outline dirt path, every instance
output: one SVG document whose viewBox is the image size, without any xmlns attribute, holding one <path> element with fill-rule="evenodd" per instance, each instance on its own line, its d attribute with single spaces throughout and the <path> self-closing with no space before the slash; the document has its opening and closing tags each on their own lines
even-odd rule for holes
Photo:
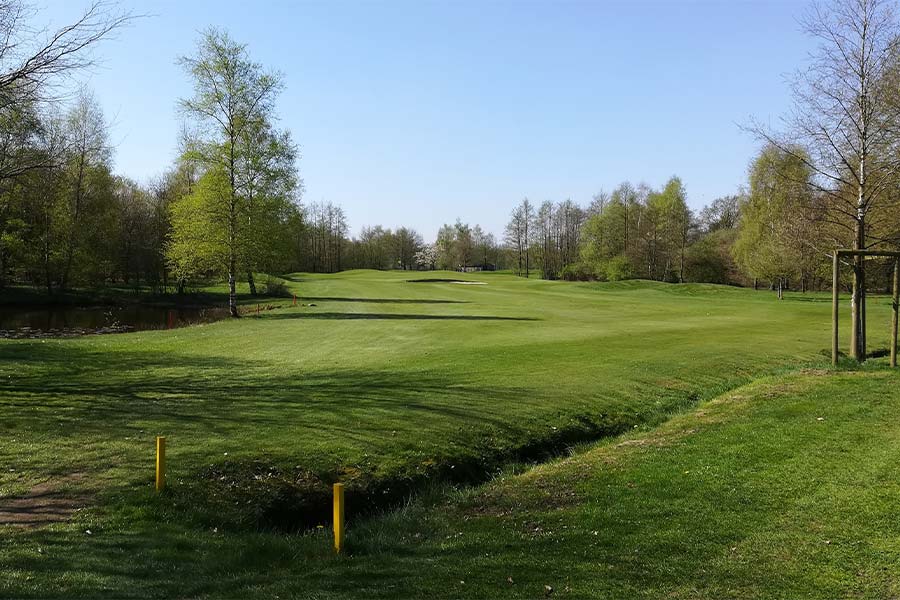
<svg viewBox="0 0 900 600">
<path fill-rule="evenodd" d="M 66 491 L 67 484 L 77 481 L 82 478 L 82 474 L 72 474 L 59 479 L 48 481 L 35 486 L 22 496 L 6 498 L 0 498 L 0 526 L 5 525 L 24 527 L 37 527 L 69 520 L 75 511 L 87 505 L 88 497 L 82 493 Z"/>
</svg>

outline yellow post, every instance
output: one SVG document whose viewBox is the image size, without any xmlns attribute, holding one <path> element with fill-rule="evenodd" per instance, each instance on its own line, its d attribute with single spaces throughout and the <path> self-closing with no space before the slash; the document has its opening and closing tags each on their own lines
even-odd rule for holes
<svg viewBox="0 0 900 600">
<path fill-rule="evenodd" d="M 344 486 L 340 483 L 335 483 L 333 487 L 334 495 L 333 517 L 334 519 L 334 547 L 336 553 L 342 553 L 344 542 Z"/>
<path fill-rule="evenodd" d="M 156 439 L 156 480 L 155 487 L 157 492 L 161 492 L 165 486 L 165 437 L 158 436 Z"/>
</svg>

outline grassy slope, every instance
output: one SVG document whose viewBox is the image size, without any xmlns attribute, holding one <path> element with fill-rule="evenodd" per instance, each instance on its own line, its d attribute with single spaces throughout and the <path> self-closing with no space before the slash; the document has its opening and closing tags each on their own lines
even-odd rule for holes
<svg viewBox="0 0 900 600">
<path fill-rule="evenodd" d="M 6 585 L 11 593 L 95 593 L 108 587 L 125 594 L 134 578 L 151 577 L 150 590 L 160 593 L 194 593 L 269 579 L 251 566 L 273 569 L 322 552 L 322 539 L 211 531 L 218 520 L 231 525 L 232 515 L 251 511 L 233 505 L 235 490 L 215 482 L 258 465 L 277 474 L 349 481 L 351 492 L 425 473 L 452 474 L 454 467 L 509 456 L 516 448 L 620 431 L 656 418 L 789 362 L 814 360 L 827 343 L 828 304 L 817 296 L 778 303 L 765 294 L 705 286 L 676 287 L 644 283 L 596 286 L 519 280 L 503 275 L 465 276 L 489 285 L 408 284 L 404 275 L 359 272 L 333 276 L 303 276 L 293 287 L 316 307 L 290 308 L 243 320 L 181 330 L 55 341 L 0 342 L 0 434 L 0 495 L 13 495 L 48 477 L 78 472 L 90 475 L 71 486 L 93 488 L 96 508 L 81 514 L 77 523 L 38 532 L 12 533 L 0 552 L 16 573 Z M 161 501 L 150 494 L 153 434 L 169 436 L 173 492 Z M 54 545 L 61 554 L 32 560 L 38 544 Z M 84 544 L 83 528 L 104 533 Z M 874 306 L 873 322 L 886 314 L 885 306 Z M 887 336 L 873 329 L 876 342 Z M 114 567 L 115 556 L 129 561 Z"/>
<path fill-rule="evenodd" d="M 614 438 L 574 452 L 573 456 L 462 491 L 434 504 L 417 501 L 403 510 L 350 527 L 347 557 L 332 557 L 326 532 L 292 536 L 258 533 L 188 532 L 169 524 L 141 523 L 142 514 L 128 515 L 128 523 L 110 523 L 87 536 L 76 526 L 0 537 L 1 593 L 14 596 L 113 596 L 340 597 L 539 598 L 550 585 L 554 597 L 665 598 L 892 598 L 900 594 L 900 524 L 895 517 L 900 490 L 899 374 L 879 370 L 857 373 L 800 372 L 765 379 L 725 394 L 652 430 Z"/>
<path fill-rule="evenodd" d="M 503 478 L 427 509 L 417 503 L 401 513 L 368 522 L 350 538 L 353 559 L 324 563 L 326 572 L 270 586 L 271 593 L 296 592 L 314 586 L 326 594 L 377 597 L 537 597 L 549 584 L 557 597 L 774 598 L 894 598 L 900 594 L 900 521 L 895 517 L 900 491 L 900 424 L 895 417 L 900 407 L 900 375 L 884 371 L 837 373 L 806 371 L 760 381 L 726 394 L 655 429 L 601 443 L 570 458 Z"/>
</svg>

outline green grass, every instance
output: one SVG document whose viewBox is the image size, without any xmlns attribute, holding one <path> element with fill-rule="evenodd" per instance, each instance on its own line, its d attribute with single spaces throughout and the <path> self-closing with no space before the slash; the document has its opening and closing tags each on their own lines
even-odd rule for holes
<svg viewBox="0 0 900 600">
<path fill-rule="evenodd" d="M 435 505 L 416 503 L 402 512 L 366 523 L 350 536 L 351 560 L 320 563 L 314 577 L 294 576 L 266 587 L 273 594 L 316 589 L 338 596 L 387 597 L 539 597 L 549 585 L 555 596 L 581 598 L 893 598 L 900 594 L 900 524 L 895 513 L 900 494 L 899 374 L 882 371 L 831 374 L 812 370 L 766 379 L 728 393 L 649 432 L 623 436 L 575 453 L 573 457 L 508 476 Z"/>
<path fill-rule="evenodd" d="M 747 513 L 730 523 L 729 505 L 697 483 L 677 505 L 653 504 L 671 497 L 672 474 L 661 466 L 635 467 L 651 479 L 658 497 L 635 496 L 631 511 L 580 499 L 609 489 L 602 479 L 585 481 L 570 510 L 550 511 L 547 518 L 571 518 L 569 529 L 592 513 L 605 524 L 603 560 L 572 561 L 587 551 L 576 534 L 524 536 L 510 523 L 544 507 L 517 478 L 502 479 L 434 512 L 421 503 L 383 518 L 357 519 L 348 559 L 329 558 L 326 532 L 292 536 L 264 530 L 328 521 L 321 511 L 331 481 L 347 483 L 350 515 L 402 498 L 411 489 L 436 482 L 484 480 L 513 461 L 539 457 L 585 441 L 648 428 L 754 378 L 796 365 L 821 363 L 830 337 L 828 297 L 792 295 L 780 303 L 767 293 L 712 286 L 674 286 L 641 282 L 578 284 L 525 280 L 502 274 L 416 274 L 361 271 L 329 276 L 297 275 L 290 284 L 303 304 L 239 320 L 177 330 L 73 339 L 0 342 L 0 497 L 19 495 L 42 481 L 59 481 L 91 500 L 72 522 L 31 530 L 0 528 L 0 595 L 163 596 L 309 594 L 384 595 L 538 595 L 538 580 L 572 594 L 615 593 L 728 596 L 755 587 L 748 573 L 730 590 L 721 579 L 696 575 L 737 527 L 756 532 L 791 488 L 777 467 L 764 477 L 769 449 L 747 458 L 714 440 L 695 449 L 696 464 L 720 462 L 721 481 L 741 482 L 727 473 L 743 458 L 755 459 L 765 481 L 754 483 L 766 500 L 763 483 L 785 484 L 765 507 L 744 495 Z M 168 436 L 171 489 L 160 498 L 152 494 L 153 436 Z M 525 506 L 479 516 L 496 486 L 514 485 Z M 874 347 L 887 345 L 887 302 L 876 298 L 870 311 Z M 602 448 L 553 467 L 564 482 L 575 470 L 604 473 L 603 462 L 577 462 L 607 451 Z M 785 428 L 782 442 L 796 442 L 800 461 L 816 462 L 814 448 Z M 479 280 L 487 285 L 405 282 L 421 276 Z M 882 413 L 856 410 L 855 428 L 881 423 Z M 856 375 L 840 375 L 833 385 L 856 398 Z M 748 422 L 745 443 L 771 430 Z M 870 373 L 872 390 L 885 386 L 884 374 Z M 678 555 L 679 549 L 696 547 L 697 557 Z M 471 540 L 487 543 L 483 559 Z"/>
</svg>

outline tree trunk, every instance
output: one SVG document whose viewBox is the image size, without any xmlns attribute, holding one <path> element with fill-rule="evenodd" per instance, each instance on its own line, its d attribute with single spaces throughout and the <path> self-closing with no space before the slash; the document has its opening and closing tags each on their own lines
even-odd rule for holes
<svg viewBox="0 0 900 600">
<path fill-rule="evenodd" d="M 84 170 L 86 159 L 85 153 L 82 149 L 80 159 L 76 184 L 71 229 L 67 242 L 66 255 L 66 262 L 63 273 L 60 288 L 64 290 L 68 289 L 70 272 L 72 267 L 76 242 L 76 236 L 78 231 L 82 200 L 84 177 Z"/>
<path fill-rule="evenodd" d="M 256 296 L 258 295 L 256 286 L 252 271 L 248 271 L 247 275 L 249 288 L 252 296 Z"/>
<path fill-rule="evenodd" d="M 235 262 L 232 258 L 230 265 L 229 280 L 229 312 L 232 317 L 239 317 L 239 315 L 236 303 L 236 280 L 234 270 Z"/>
<path fill-rule="evenodd" d="M 229 147 L 229 172 L 230 188 L 229 225 L 229 267 L 228 271 L 229 285 L 229 307 L 230 315 L 235 318 L 240 317 L 236 302 L 236 279 L 237 257 L 237 206 L 236 187 L 235 154 L 234 150 L 235 140 L 233 129 L 229 129 L 230 142 Z"/>
<path fill-rule="evenodd" d="M 860 286 L 859 295 L 861 301 L 859 307 L 859 332 L 861 355 L 864 361 L 868 356 L 869 347 L 866 341 L 866 277 L 865 262 L 863 262 L 863 271 L 862 282 Z M 862 260 L 865 261 L 865 256 Z"/>
<path fill-rule="evenodd" d="M 865 310 L 864 306 L 865 300 L 864 290 L 865 282 L 865 260 L 863 256 L 854 256 L 853 265 L 852 295 L 851 302 L 852 311 L 851 334 L 851 356 L 859 361 L 864 361 L 866 357 L 865 336 Z M 865 223 L 863 214 L 858 214 L 855 231 L 854 250 L 862 250 L 865 246 Z"/>
</svg>

